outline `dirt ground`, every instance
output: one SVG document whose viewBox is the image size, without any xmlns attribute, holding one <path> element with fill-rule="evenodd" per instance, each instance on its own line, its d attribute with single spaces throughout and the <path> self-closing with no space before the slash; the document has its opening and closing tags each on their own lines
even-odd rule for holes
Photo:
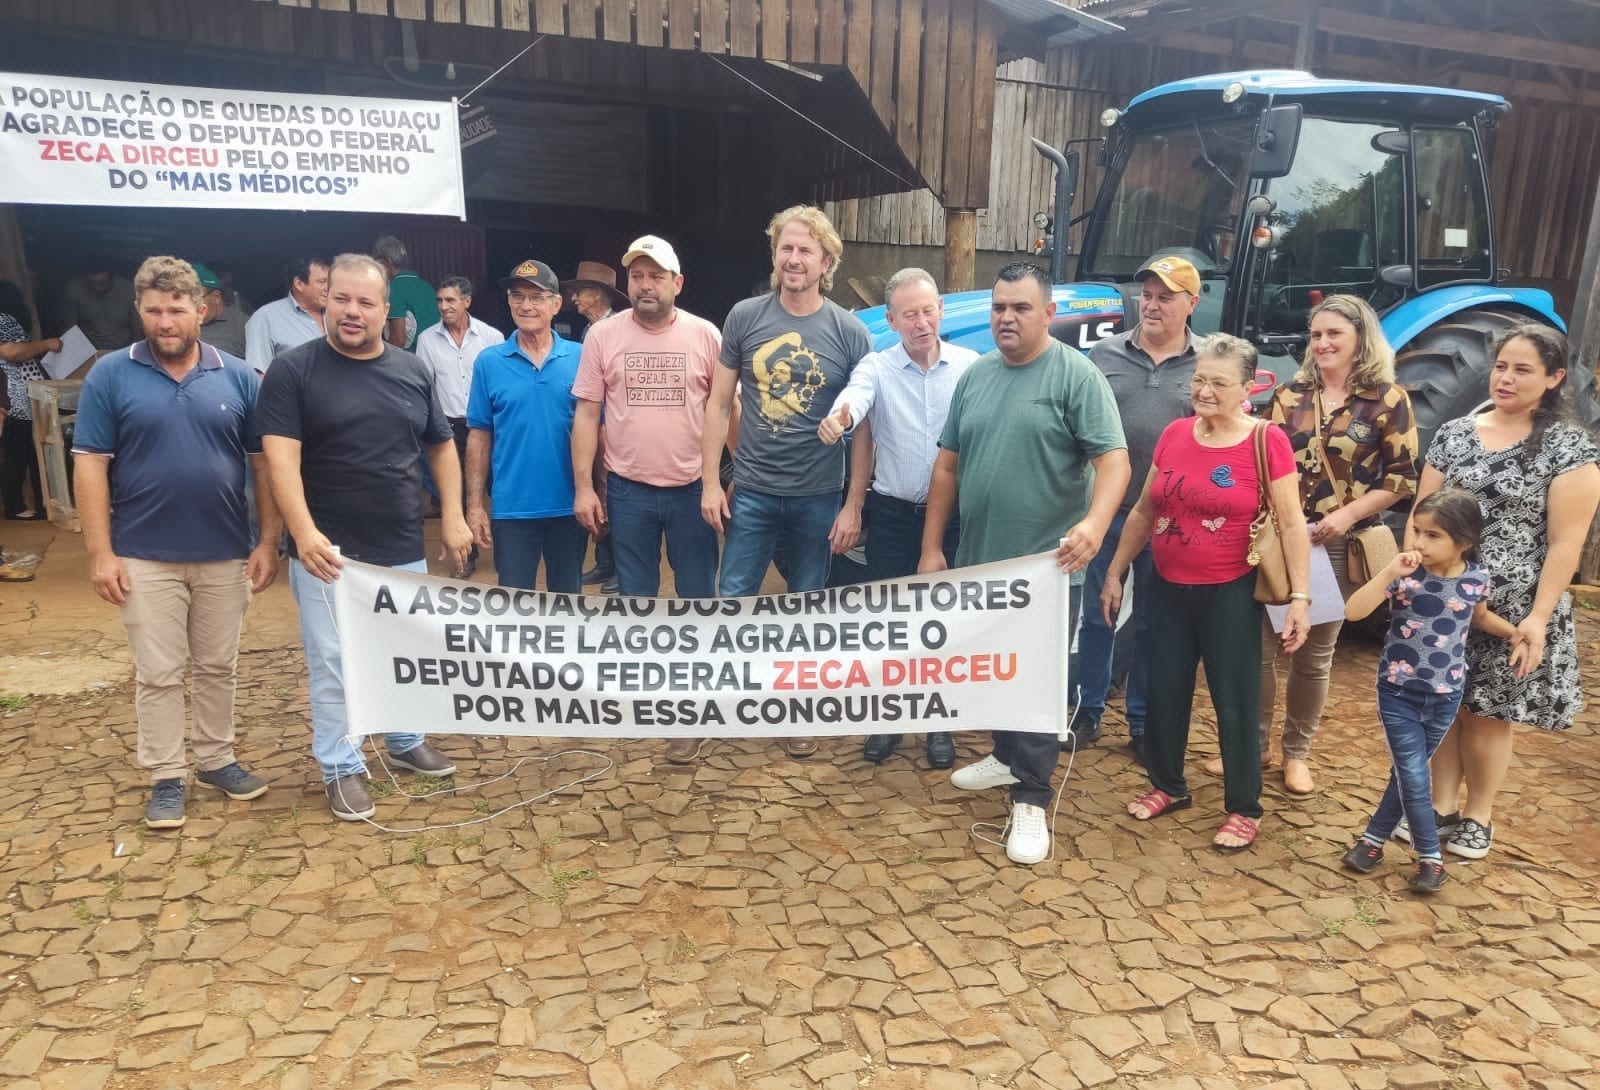
<svg viewBox="0 0 1600 1090">
<path fill-rule="evenodd" d="M 1411 858 L 1400 844 L 1368 879 L 1341 872 L 1337 860 L 1381 793 L 1387 763 L 1372 712 L 1373 648 L 1356 642 L 1342 649 L 1315 763 L 1321 790 L 1303 801 L 1269 786 L 1261 841 L 1239 856 L 1212 851 L 1221 785 L 1197 768 L 1215 744 L 1198 732 L 1194 809 L 1139 827 L 1120 811 L 1143 782 L 1113 708 L 1105 741 L 1075 756 L 1056 817 L 1056 858 L 1033 868 L 1013 867 L 973 824 L 1004 821 L 1003 793 L 959 793 L 909 744 L 881 768 L 862 761 L 857 739 L 825 740 L 816 758 L 792 762 L 766 741 L 721 741 L 693 768 L 660 763 L 661 743 L 438 737 L 461 768 L 450 791 L 376 769 L 380 829 L 331 819 L 313 766 L 293 603 L 282 581 L 253 603 L 240 664 L 240 757 L 273 785 L 252 804 L 191 792 L 188 826 L 175 835 L 143 831 L 144 777 L 134 765 L 131 665 L 116 613 L 88 590 L 81 538 L 44 525 L 0 523 L 0 546 L 41 556 L 35 583 L 0 586 L 0 739 L 14 766 L 0 825 L 0 1088 L 572 1088 L 1071 1089 L 1080 1086 L 1166 1088 L 1599 1087 L 1600 929 L 1600 710 L 1562 737 L 1519 731 L 1517 764 L 1496 813 L 1496 849 L 1481 863 L 1450 862 L 1451 882 L 1431 901 L 1405 892 Z M 1594 662 L 1600 626 L 1581 609 L 1586 662 Z M 984 752 L 981 734 L 959 735 L 963 762 Z"/>
</svg>

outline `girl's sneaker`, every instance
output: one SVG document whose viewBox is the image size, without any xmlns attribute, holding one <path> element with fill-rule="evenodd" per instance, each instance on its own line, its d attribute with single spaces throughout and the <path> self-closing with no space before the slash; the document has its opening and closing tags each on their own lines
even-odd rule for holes
<svg viewBox="0 0 1600 1090">
<path fill-rule="evenodd" d="M 1455 811 L 1447 815 L 1441 814 L 1435 810 L 1436 825 L 1438 833 L 1442 841 L 1448 837 L 1451 831 L 1461 823 L 1460 811 Z M 1403 816 L 1392 836 L 1397 839 L 1407 843 L 1411 843 L 1411 838 L 1408 820 Z"/>
<path fill-rule="evenodd" d="M 1362 837 L 1343 855 L 1341 862 L 1347 868 L 1362 874 L 1367 874 L 1374 870 L 1383 858 L 1383 847 L 1373 843 Z"/>
<path fill-rule="evenodd" d="M 1442 862 L 1429 859 L 1419 861 L 1417 870 L 1407 885 L 1412 891 L 1421 894 L 1431 894 L 1437 892 L 1446 881 L 1446 874 Z"/>
<path fill-rule="evenodd" d="M 1443 845 L 1445 850 L 1458 856 L 1469 859 L 1481 859 L 1487 855 L 1492 845 L 1492 823 L 1486 826 L 1472 819 L 1464 819 L 1455 828 Z"/>
</svg>

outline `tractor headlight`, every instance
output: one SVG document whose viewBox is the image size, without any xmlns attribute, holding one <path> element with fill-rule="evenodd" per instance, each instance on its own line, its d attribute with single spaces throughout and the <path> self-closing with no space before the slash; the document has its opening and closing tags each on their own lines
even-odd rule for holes
<svg viewBox="0 0 1600 1090">
<path fill-rule="evenodd" d="M 1100 116 L 1100 122 L 1103 127 L 1109 128 L 1116 125 L 1122 113 L 1113 106 L 1104 110 Z"/>
<path fill-rule="evenodd" d="M 1238 81 L 1234 81 L 1227 85 L 1223 91 L 1222 96 L 1224 104 L 1232 104 L 1240 100 L 1245 95 L 1245 87 L 1243 83 Z"/>
</svg>

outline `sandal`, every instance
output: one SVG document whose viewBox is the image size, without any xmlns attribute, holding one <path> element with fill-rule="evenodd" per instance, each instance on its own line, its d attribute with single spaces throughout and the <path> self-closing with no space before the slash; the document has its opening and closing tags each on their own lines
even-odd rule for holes
<svg viewBox="0 0 1600 1090">
<path fill-rule="evenodd" d="M 1192 797 L 1188 795 L 1174 797 L 1159 789 L 1153 788 L 1148 792 L 1131 801 L 1127 806 L 1127 813 L 1138 821 L 1147 821 L 1166 813 L 1187 808 L 1192 805 Z"/>
<path fill-rule="evenodd" d="M 1252 846 L 1257 836 L 1259 825 L 1257 821 L 1240 814 L 1230 813 L 1219 829 L 1212 843 L 1213 847 L 1220 851 L 1229 852 L 1241 851 Z M 1243 840 L 1243 843 L 1235 844 L 1223 843 L 1221 838 L 1226 836 Z"/>
</svg>

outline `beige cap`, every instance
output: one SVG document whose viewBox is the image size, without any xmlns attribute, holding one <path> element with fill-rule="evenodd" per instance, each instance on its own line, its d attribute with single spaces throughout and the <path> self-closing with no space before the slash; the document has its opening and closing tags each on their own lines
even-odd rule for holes
<svg viewBox="0 0 1600 1090">
<path fill-rule="evenodd" d="M 622 266 L 626 269 L 635 260 L 640 257 L 649 257 L 665 270 L 675 275 L 682 275 L 681 263 L 672 245 L 658 236 L 646 235 L 635 240 L 621 259 Z"/>
<path fill-rule="evenodd" d="M 1198 272 L 1193 264 L 1184 258 L 1168 255 L 1150 259 L 1135 273 L 1135 280 L 1141 281 L 1150 275 L 1155 275 L 1172 291 L 1185 292 L 1198 297 L 1201 293 L 1201 282 Z"/>
</svg>

